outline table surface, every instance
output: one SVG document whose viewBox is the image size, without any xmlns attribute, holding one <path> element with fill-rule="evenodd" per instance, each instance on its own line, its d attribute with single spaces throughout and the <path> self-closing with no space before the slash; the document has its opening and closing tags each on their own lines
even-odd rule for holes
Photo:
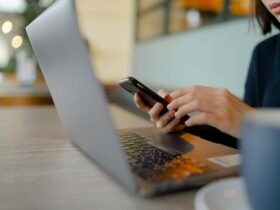
<svg viewBox="0 0 280 210">
<path fill-rule="evenodd" d="M 4 80 L 0 82 L 0 97 L 18 97 L 23 96 L 44 97 L 50 97 L 50 94 L 47 86 L 45 82 L 42 74 L 40 73 L 37 74 L 36 79 L 32 84 L 26 85 L 21 85 L 18 81 L 17 76 L 14 72 L 9 74 L 2 74 L 4 78 Z"/>
<path fill-rule="evenodd" d="M 73 210 L 80 209 L 92 209 L 97 210 L 101 209 L 140 210 L 194 210 L 193 202 L 195 191 L 185 191 L 152 198 L 143 198 L 129 193 L 100 169 L 95 163 L 84 156 L 82 152 L 72 145 L 64 131 L 61 123 L 54 108 L 50 106 L 48 107 L 32 107 L 0 108 L 0 115 L 2 120 L 0 122 L 0 209 L 7 210 L 13 209 L 18 210 L 43 210 L 50 209 L 54 210 L 61 209 Z M 110 105 L 110 110 L 117 128 L 125 128 L 149 126 L 148 122 L 114 105 Z"/>
</svg>

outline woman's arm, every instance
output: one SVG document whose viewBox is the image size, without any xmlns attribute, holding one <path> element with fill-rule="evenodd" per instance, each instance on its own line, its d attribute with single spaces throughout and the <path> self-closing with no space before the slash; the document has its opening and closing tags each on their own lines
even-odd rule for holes
<svg viewBox="0 0 280 210">
<path fill-rule="evenodd" d="M 170 112 L 163 116 L 158 116 L 162 108 L 160 104 L 158 104 L 153 107 L 147 107 L 143 102 L 137 93 L 134 98 L 137 107 L 149 113 L 152 123 L 154 123 L 156 127 L 160 128 L 167 132 L 176 131 L 185 127 L 181 125 L 179 127 L 180 118 L 192 112 L 198 112 L 198 114 L 192 117 L 184 123 L 189 127 L 197 125 L 209 125 L 218 129 L 223 132 L 233 136 L 239 138 L 240 129 L 243 116 L 247 111 L 254 111 L 254 107 L 258 107 L 258 102 L 257 93 L 258 89 L 257 76 L 257 47 L 254 51 L 246 81 L 245 90 L 244 102 L 225 89 L 207 87 L 199 86 L 183 88 L 174 92 L 169 96 L 168 92 L 162 90 L 158 93 L 164 98 L 169 98 L 170 104 L 168 107 Z M 212 132 L 213 129 L 209 129 L 212 136 L 221 136 L 219 135 L 212 135 L 218 133 L 217 131 Z M 175 115 L 176 119 L 173 118 Z"/>
<path fill-rule="evenodd" d="M 217 128 L 222 131 L 231 135 L 238 138 L 239 137 L 241 124 L 243 117 L 246 112 L 253 111 L 254 109 L 235 96 L 226 89 L 215 88 L 200 86 L 196 86 L 179 89 L 174 92 L 170 94 L 173 99 L 172 101 L 168 106 L 169 111 L 176 110 L 175 117 L 179 119 L 189 113 L 195 112 L 199 113 L 191 117 L 185 122 L 186 126 L 202 125 L 206 124 Z"/>
</svg>

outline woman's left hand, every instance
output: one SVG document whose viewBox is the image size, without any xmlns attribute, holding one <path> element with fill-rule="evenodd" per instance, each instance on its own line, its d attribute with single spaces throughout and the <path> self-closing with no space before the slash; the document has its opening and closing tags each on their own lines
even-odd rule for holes
<svg viewBox="0 0 280 210">
<path fill-rule="evenodd" d="M 215 88 L 199 86 L 194 86 L 180 89 L 175 91 L 171 93 L 172 101 L 168 106 L 168 110 L 177 110 L 175 114 L 175 118 L 181 118 L 187 114 L 194 112 L 198 112 L 198 114 L 191 117 L 185 122 L 186 126 L 202 125 L 205 124 L 213 126 L 224 132 L 236 137 L 239 137 L 240 133 L 240 129 L 243 117 L 245 112 L 252 111 L 254 109 L 235 96 L 226 89 Z"/>
</svg>

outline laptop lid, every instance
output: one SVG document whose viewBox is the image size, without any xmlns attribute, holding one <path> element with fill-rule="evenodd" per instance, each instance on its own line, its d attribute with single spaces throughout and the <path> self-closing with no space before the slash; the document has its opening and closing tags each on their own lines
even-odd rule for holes
<svg viewBox="0 0 280 210">
<path fill-rule="evenodd" d="M 80 33 L 75 11 L 75 5 L 73 0 L 59 0 L 29 25 L 26 29 L 37 59 L 39 63 L 61 120 L 66 130 L 72 141 L 129 190 L 136 191 L 136 185 L 135 181 L 123 152 L 120 146 L 119 138 L 113 126 L 108 113 L 106 97 L 103 90 L 94 74 L 86 45 Z"/>
</svg>

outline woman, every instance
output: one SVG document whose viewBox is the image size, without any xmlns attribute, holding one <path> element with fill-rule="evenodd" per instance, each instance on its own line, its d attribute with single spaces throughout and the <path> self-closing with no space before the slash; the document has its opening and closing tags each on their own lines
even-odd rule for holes
<svg viewBox="0 0 280 210">
<path fill-rule="evenodd" d="M 240 136 L 240 129 L 243 115 L 247 112 L 254 111 L 256 107 L 280 107 L 280 35 L 276 35 L 260 43 L 254 50 L 245 86 L 245 93 L 244 102 L 225 89 L 197 86 L 183 88 L 170 93 L 163 90 L 159 91 L 159 95 L 169 100 L 170 104 L 168 106 L 169 112 L 161 116 L 158 115 L 163 107 L 160 103 L 152 107 L 149 107 L 143 103 L 139 94 L 135 94 L 134 99 L 137 107 L 149 113 L 152 122 L 156 127 L 168 132 L 176 131 L 185 127 L 179 124 L 180 118 L 189 113 L 194 112 L 198 112 L 198 114 L 191 117 L 185 122 L 185 126 L 189 127 L 197 125 L 208 125 L 213 127 L 236 138 Z M 254 8 L 258 22 L 262 29 L 263 34 L 270 33 L 272 25 L 280 29 L 280 0 L 255 0 Z"/>
</svg>

